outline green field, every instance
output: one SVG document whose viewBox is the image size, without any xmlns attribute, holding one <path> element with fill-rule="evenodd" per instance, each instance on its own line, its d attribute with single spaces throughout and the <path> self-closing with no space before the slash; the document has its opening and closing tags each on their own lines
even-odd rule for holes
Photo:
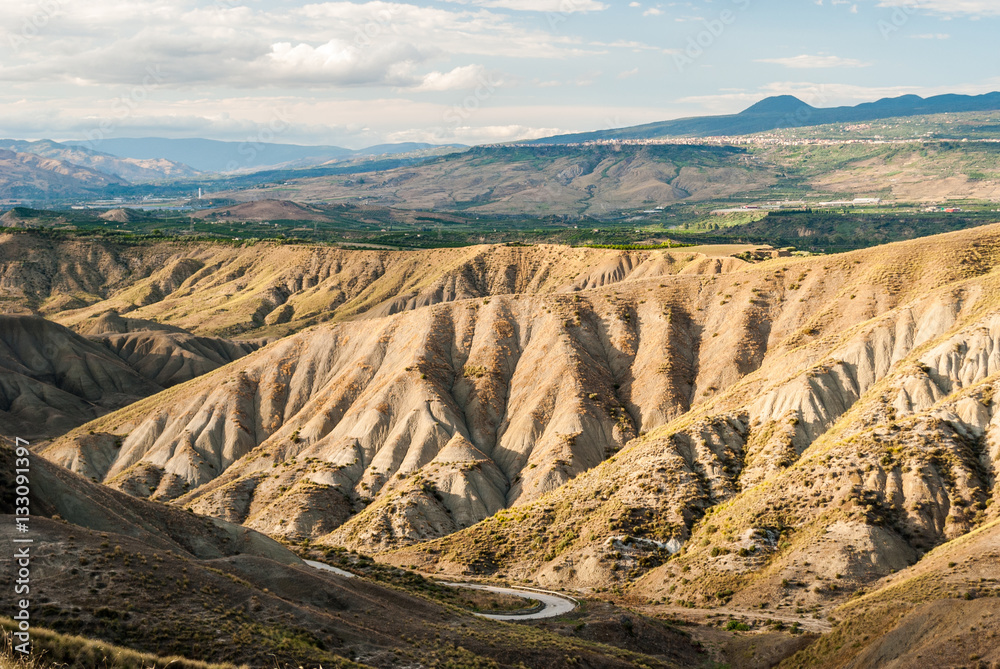
<svg viewBox="0 0 1000 669">
<path fill-rule="evenodd" d="M 444 218 L 428 212 L 407 212 L 386 208 L 340 206 L 330 209 L 329 221 L 211 221 L 180 216 L 175 213 L 152 214 L 137 221 L 117 223 L 102 220 L 93 212 L 17 209 L 21 223 L 4 231 L 35 229 L 54 236 L 87 237 L 97 236 L 136 241 L 173 237 L 243 243 L 263 240 L 396 249 L 463 247 L 478 244 L 545 243 L 616 248 L 650 248 L 665 245 L 690 245 L 748 243 L 826 253 L 845 251 L 1000 222 L 995 205 L 966 203 L 961 213 L 925 212 L 915 207 L 829 210 L 761 211 L 712 216 L 699 207 L 677 205 L 641 221 L 613 222 L 590 220 L 567 221 L 560 217 L 539 218 L 476 218 L 451 214 Z"/>
</svg>

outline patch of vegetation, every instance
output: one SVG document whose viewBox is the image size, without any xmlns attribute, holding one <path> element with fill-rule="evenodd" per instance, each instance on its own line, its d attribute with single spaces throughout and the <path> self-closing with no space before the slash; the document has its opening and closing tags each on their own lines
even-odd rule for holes
<svg viewBox="0 0 1000 669">
<path fill-rule="evenodd" d="M 35 626 L 31 629 L 32 653 L 26 657 L 14 650 L 15 643 L 12 634 L 18 628 L 16 622 L 8 618 L 0 618 L 0 631 L 4 635 L 0 645 L 0 666 L 22 669 L 41 669 L 58 665 L 61 669 L 164 669 L 169 666 L 173 669 L 236 669 L 232 664 L 211 664 L 176 656 L 160 657 L 107 643 L 68 634 L 63 634 L 47 629 Z"/>
<path fill-rule="evenodd" d="M 366 578 L 404 590 L 412 594 L 474 612 L 504 612 L 529 611 L 538 607 L 539 603 L 535 600 L 478 590 L 444 586 L 412 571 L 378 563 L 366 556 L 348 551 L 342 548 L 314 548 L 307 549 L 291 546 L 310 559 L 316 559 Z"/>
</svg>

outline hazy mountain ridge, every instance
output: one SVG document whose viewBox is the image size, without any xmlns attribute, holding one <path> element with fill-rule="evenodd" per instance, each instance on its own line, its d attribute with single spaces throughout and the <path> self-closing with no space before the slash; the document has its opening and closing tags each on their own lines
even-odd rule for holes
<svg viewBox="0 0 1000 669">
<path fill-rule="evenodd" d="M 994 172 L 1000 146 L 992 143 L 916 142 L 900 144 L 849 143 L 825 145 L 756 147 L 664 145 L 638 146 L 575 146 L 553 145 L 479 147 L 460 154 L 440 157 L 418 165 L 340 179 L 289 177 L 280 187 L 266 187 L 263 192 L 305 203 L 354 198 L 385 206 L 506 216 L 568 216 L 620 221 L 624 215 L 645 219 L 639 212 L 650 214 L 682 204 L 725 203 L 729 206 L 792 197 L 811 203 L 859 197 L 910 203 L 962 200 L 1000 201 L 1000 180 Z M 259 198 L 262 193 L 233 190 L 224 194 L 234 199 Z"/>
<path fill-rule="evenodd" d="M 290 168 L 320 165 L 333 161 L 372 156 L 401 154 L 430 149 L 441 148 L 437 145 L 421 143 L 385 144 L 356 150 L 336 146 L 284 144 L 251 139 L 242 142 L 212 140 L 199 138 L 175 139 L 149 137 L 145 138 L 108 138 L 96 143 L 77 141 L 64 142 L 65 146 L 96 148 L 108 154 L 129 160 L 166 160 L 190 166 L 198 171 L 219 173 L 282 167 Z"/>
<path fill-rule="evenodd" d="M 317 202 L 350 197 L 365 198 L 382 205 L 445 211 L 475 211 L 488 214 L 551 215 L 585 215 L 600 218 L 615 215 L 623 208 L 672 204 L 683 200 L 698 201 L 727 198 L 749 191 L 765 190 L 777 180 L 771 171 L 762 169 L 741 149 L 730 147 L 628 147 L 619 150 L 603 147 L 478 147 L 459 154 L 440 157 L 417 166 L 397 168 L 362 178 L 352 177 L 334 181 L 328 178 L 291 178 L 284 195 L 301 202 Z M 234 190 L 224 195 L 239 199 L 248 195 Z"/>
<path fill-rule="evenodd" d="M 569 134 L 534 140 L 530 144 L 559 144 L 606 140 L 653 139 L 671 137 L 703 137 L 748 135 L 777 129 L 815 126 L 833 123 L 850 123 L 922 115 L 976 111 L 991 111 L 1000 109 L 1000 91 L 982 95 L 972 96 L 950 94 L 924 98 L 914 95 L 906 95 L 857 105 L 832 108 L 816 108 L 790 95 L 766 98 L 737 114 L 720 116 L 695 117 L 609 130 Z"/>
<path fill-rule="evenodd" d="M 0 197 L 11 199 L 48 199 L 54 197 L 89 196 L 109 185 L 120 185 L 126 183 L 123 179 L 86 167 L 52 158 L 47 158 L 32 154 L 0 149 Z"/>
<path fill-rule="evenodd" d="M 74 147 L 49 140 L 29 141 L 0 139 L 0 148 L 58 160 L 87 168 L 132 182 L 139 182 L 196 177 L 200 172 L 186 165 L 161 158 L 144 159 L 122 158 L 89 149 L 84 146 Z"/>
</svg>

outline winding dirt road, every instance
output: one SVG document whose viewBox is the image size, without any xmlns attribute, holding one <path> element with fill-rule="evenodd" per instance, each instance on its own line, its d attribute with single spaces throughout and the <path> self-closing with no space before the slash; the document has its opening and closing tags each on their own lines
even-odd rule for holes
<svg viewBox="0 0 1000 669">
<path fill-rule="evenodd" d="M 553 618 L 572 612 L 577 606 L 577 602 L 571 598 L 552 592 L 534 589 L 508 588 L 476 584 L 441 582 L 445 586 L 480 590 L 538 601 L 543 605 L 542 609 L 535 612 L 519 614 L 515 613 L 503 614 L 496 614 L 476 613 L 475 615 L 493 620 L 506 621 L 513 621 L 536 620 Z"/>
<path fill-rule="evenodd" d="M 537 601 L 542 604 L 541 610 L 519 614 L 515 613 L 499 614 L 473 613 L 474 615 L 498 621 L 516 621 L 537 620 L 553 618 L 572 612 L 579 604 L 571 598 L 553 592 L 528 588 L 508 588 L 476 584 L 462 583 L 440 582 L 443 586 L 480 590 Z M 355 574 L 320 562 L 309 560 L 304 560 L 305 564 L 316 569 L 329 572 L 348 579 L 356 578 Z"/>
</svg>

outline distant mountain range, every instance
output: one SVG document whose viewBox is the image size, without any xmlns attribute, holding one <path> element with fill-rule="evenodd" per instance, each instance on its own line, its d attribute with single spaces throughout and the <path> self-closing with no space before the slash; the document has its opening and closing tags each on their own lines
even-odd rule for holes
<svg viewBox="0 0 1000 669">
<path fill-rule="evenodd" d="M 163 159 L 182 163 L 202 172 L 232 172 L 281 167 L 286 168 L 316 166 L 332 161 L 383 155 L 394 155 L 437 148 L 437 145 L 418 143 L 384 144 L 357 150 L 334 146 L 310 146 L 247 141 L 237 142 L 202 139 L 132 138 L 110 138 L 96 143 L 76 141 L 64 142 L 68 146 L 93 148 L 116 157 L 141 160 Z"/>
<path fill-rule="evenodd" d="M 24 153 L 0 148 L 0 198 L 19 200 L 49 199 L 53 198 L 72 197 L 93 193 L 110 185 L 122 185 L 127 183 L 121 178 L 80 165 L 31 153 Z"/>
<path fill-rule="evenodd" d="M 291 144 L 221 141 L 205 139 L 113 138 L 95 143 L 0 139 L 0 198 L 19 200 L 49 200 L 93 195 L 131 185 L 202 178 L 214 180 L 217 173 L 229 173 L 233 179 L 277 181 L 352 172 L 391 169 L 468 147 L 457 145 L 436 145 L 421 143 L 384 144 L 357 150 L 334 146 L 307 146 Z M 528 143 L 540 145 L 559 145 L 611 139 L 632 140 L 684 137 L 737 136 L 774 130 L 948 113 L 1000 111 L 1000 91 L 979 96 L 943 95 L 925 99 L 914 95 L 884 99 L 851 107 L 816 108 L 793 96 L 770 97 L 737 114 L 672 120 L 626 128 L 553 136 Z M 233 188 L 245 185 L 214 183 L 216 187 Z M 481 171 L 473 170 L 472 178 L 482 178 Z M 380 156 L 376 164 L 368 161 Z"/>
<path fill-rule="evenodd" d="M 794 128 L 839 123 L 861 122 L 890 118 L 918 116 L 934 114 L 1000 110 L 1000 91 L 977 96 L 947 95 L 925 98 L 909 95 L 852 106 L 829 108 L 814 107 L 793 96 L 770 97 L 737 114 L 730 115 L 687 118 L 616 129 L 562 135 L 534 140 L 532 144 L 559 144 L 618 139 L 623 140 L 683 137 L 737 136 L 786 128 Z"/>
<path fill-rule="evenodd" d="M 154 181 L 165 179 L 177 179 L 197 176 L 200 172 L 185 164 L 158 157 L 145 159 L 120 157 L 97 151 L 81 146 L 72 146 L 50 140 L 27 141 L 23 140 L 0 139 L 0 148 L 15 152 L 34 155 L 84 167 L 134 183 Z"/>
<path fill-rule="evenodd" d="M 382 145 L 356 150 L 332 146 L 307 146 L 268 143 L 226 142 L 203 139 L 148 139 L 107 139 L 94 146 L 84 142 L 58 142 L 46 139 L 38 140 L 0 139 L 0 198 L 23 202 L 95 196 L 107 187 L 213 177 L 210 173 L 235 172 L 251 179 L 250 173 L 321 166 L 334 162 L 340 165 L 377 156 L 397 156 L 405 158 L 404 154 L 450 150 L 455 147 L 413 143 Z"/>
</svg>

